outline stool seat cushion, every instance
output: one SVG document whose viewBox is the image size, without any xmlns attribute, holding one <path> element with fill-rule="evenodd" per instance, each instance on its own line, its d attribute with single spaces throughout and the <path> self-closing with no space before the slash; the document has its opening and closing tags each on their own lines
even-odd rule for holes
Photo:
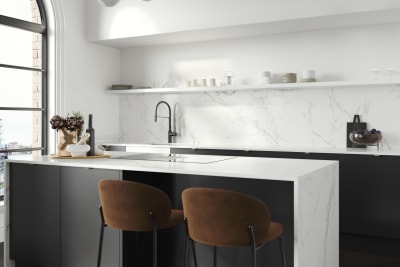
<svg viewBox="0 0 400 267">
<path fill-rule="evenodd" d="M 187 220 L 189 235 L 194 241 L 208 245 L 214 246 L 237 247 L 244 247 L 251 246 L 252 242 L 249 229 L 250 224 L 254 228 L 255 240 L 257 247 L 280 236 L 283 231 L 283 226 L 279 223 L 271 222 L 271 218 L 269 208 L 260 200 L 252 196 L 237 192 L 222 189 L 200 188 L 188 188 L 182 192 L 183 207 L 184 213 Z"/>
<path fill-rule="evenodd" d="M 104 220 L 107 226 L 123 230 L 140 232 L 143 231 L 152 231 L 152 222 L 150 212 L 154 213 L 157 230 L 173 227 L 183 222 L 183 211 L 175 210 L 171 210 L 171 202 L 167 194 L 160 189 L 144 184 L 130 181 L 106 180 L 99 181 L 100 200 L 103 211 Z"/>
</svg>

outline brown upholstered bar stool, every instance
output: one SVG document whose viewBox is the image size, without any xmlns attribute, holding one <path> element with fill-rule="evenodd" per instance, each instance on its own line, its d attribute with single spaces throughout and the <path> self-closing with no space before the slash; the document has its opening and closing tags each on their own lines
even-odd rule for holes
<svg viewBox="0 0 400 267">
<path fill-rule="evenodd" d="M 195 266 L 197 266 L 197 262 L 194 244 L 194 241 L 214 247 L 214 267 L 217 262 L 216 253 L 217 247 L 252 247 L 252 259 L 253 267 L 256 267 L 256 250 L 265 244 L 273 240 L 278 239 L 280 243 L 282 265 L 286 266 L 283 244 L 281 237 L 283 231 L 283 227 L 280 223 L 272 222 L 269 209 L 263 202 L 256 198 L 242 193 L 226 190 L 206 188 L 188 188 L 182 192 L 183 207 L 187 228 L 187 234 L 185 252 L 185 266 L 186 263 L 188 243 L 192 243 L 193 254 Z"/>
<path fill-rule="evenodd" d="M 97 266 L 100 267 L 101 261 L 102 248 L 104 229 L 107 226 L 121 230 L 137 232 L 152 231 L 153 235 L 153 266 L 157 267 L 157 231 L 163 229 L 170 228 L 184 222 L 182 210 L 172 210 L 170 200 L 166 193 L 159 189 L 145 184 L 135 182 L 118 180 L 101 180 L 98 185 L 101 206 L 100 211 L 102 222 L 101 227 Z"/>
</svg>

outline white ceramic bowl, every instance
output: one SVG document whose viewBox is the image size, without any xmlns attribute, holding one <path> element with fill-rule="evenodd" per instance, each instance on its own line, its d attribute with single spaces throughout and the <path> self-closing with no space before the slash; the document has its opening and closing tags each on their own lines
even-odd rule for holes
<svg viewBox="0 0 400 267">
<path fill-rule="evenodd" d="M 105 154 L 105 149 L 104 147 L 100 145 L 96 145 L 95 148 L 95 155 L 97 156 L 101 156 Z"/>
<path fill-rule="evenodd" d="M 67 151 L 70 152 L 72 157 L 85 157 L 87 152 L 90 150 L 90 146 L 86 144 L 81 145 L 73 144 L 72 144 L 67 146 Z"/>
</svg>

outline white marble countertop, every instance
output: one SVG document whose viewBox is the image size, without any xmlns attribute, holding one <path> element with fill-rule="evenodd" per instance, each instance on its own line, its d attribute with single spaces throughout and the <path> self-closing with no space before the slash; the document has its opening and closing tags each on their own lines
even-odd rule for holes
<svg viewBox="0 0 400 267">
<path fill-rule="evenodd" d="M 200 175 L 245 178 L 262 179 L 288 181 L 296 181 L 301 177 L 323 168 L 332 164 L 339 164 L 335 161 L 267 158 L 245 157 L 210 156 L 206 155 L 183 155 L 190 158 L 185 162 L 152 161 L 146 160 L 134 160 L 103 158 L 71 159 L 60 159 L 47 156 L 35 157 L 18 157 L 6 160 L 6 162 L 12 162 L 34 164 L 55 165 L 62 166 L 109 169 L 138 171 Z M 112 156 L 119 155 L 125 152 L 109 152 Z M 211 162 L 209 163 L 192 163 L 194 162 Z"/>
<path fill-rule="evenodd" d="M 229 150 L 256 151 L 264 151 L 287 152 L 314 153 L 341 154 L 347 154 L 370 155 L 378 156 L 381 155 L 400 156 L 400 150 L 392 149 L 394 150 L 380 149 L 378 150 L 376 146 L 368 146 L 365 148 L 348 148 L 323 147 L 281 146 L 260 146 L 226 145 L 204 144 L 201 145 L 178 143 L 167 144 L 149 143 L 112 143 L 106 145 L 115 146 L 147 147 L 174 148 L 202 149 Z"/>
</svg>

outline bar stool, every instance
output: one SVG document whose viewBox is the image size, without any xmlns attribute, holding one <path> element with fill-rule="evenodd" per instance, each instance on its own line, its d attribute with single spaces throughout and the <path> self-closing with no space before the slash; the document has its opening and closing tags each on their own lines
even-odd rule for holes
<svg viewBox="0 0 400 267">
<path fill-rule="evenodd" d="M 193 254 L 195 266 L 197 267 L 197 260 L 195 250 L 194 241 L 213 247 L 214 267 L 217 263 L 217 247 L 252 247 L 252 266 L 256 267 L 256 251 L 263 245 L 277 238 L 280 242 L 281 257 L 282 265 L 286 266 L 283 244 L 281 237 L 283 233 L 283 227 L 280 223 L 272 222 L 269 209 L 263 202 L 256 198 L 242 193 L 227 190 L 206 188 L 188 188 L 183 191 L 182 195 L 183 207 L 186 224 L 186 231 L 187 233 L 185 251 L 185 267 L 187 255 L 188 243 L 192 243 Z"/>
<path fill-rule="evenodd" d="M 173 210 L 171 207 L 171 202 L 166 193 L 159 189 L 145 184 L 135 182 L 119 180 L 101 180 L 98 184 L 99 193 L 101 206 L 100 207 L 101 223 L 99 249 L 98 254 L 97 267 L 100 267 L 103 241 L 104 228 L 107 226 L 117 229 L 128 231 L 137 232 L 152 231 L 153 235 L 153 267 L 157 267 L 157 231 L 173 227 L 184 222 L 182 210 Z"/>
</svg>

